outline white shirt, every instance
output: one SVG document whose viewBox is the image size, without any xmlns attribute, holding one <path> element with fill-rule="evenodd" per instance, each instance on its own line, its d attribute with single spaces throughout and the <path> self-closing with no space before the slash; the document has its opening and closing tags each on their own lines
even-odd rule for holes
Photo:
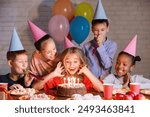
<svg viewBox="0 0 150 117">
<path fill-rule="evenodd" d="M 131 82 L 134 83 L 140 83 L 140 89 L 150 89 L 150 80 L 146 78 L 143 77 L 143 75 L 134 75 L 132 76 L 131 77 Z M 117 78 L 114 74 L 110 74 L 103 80 L 105 84 L 106 83 L 110 83 L 114 84 L 114 89 L 121 88 L 122 88 L 123 81 L 121 80 L 123 79 Z"/>
</svg>

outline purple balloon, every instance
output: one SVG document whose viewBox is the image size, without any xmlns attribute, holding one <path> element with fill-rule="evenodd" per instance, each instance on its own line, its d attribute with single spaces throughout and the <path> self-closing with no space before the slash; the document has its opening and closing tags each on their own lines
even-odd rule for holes
<svg viewBox="0 0 150 117">
<path fill-rule="evenodd" d="M 64 41 L 64 37 L 68 35 L 69 31 L 69 23 L 65 16 L 61 15 L 56 15 L 52 17 L 51 18 L 49 21 L 48 25 L 48 29 L 50 34 L 56 41 L 62 43 L 60 42 Z"/>
</svg>

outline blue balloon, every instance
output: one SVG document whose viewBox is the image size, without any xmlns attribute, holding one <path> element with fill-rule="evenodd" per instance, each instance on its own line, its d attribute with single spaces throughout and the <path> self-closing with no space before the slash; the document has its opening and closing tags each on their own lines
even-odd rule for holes
<svg viewBox="0 0 150 117">
<path fill-rule="evenodd" d="M 76 43 L 81 44 L 87 37 L 90 31 L 90 25 L 87 19 L 82 16 L 78 16 L 76 17 L 72 20 L 72 21 L 70 25 L 70 34 L 72 38 Z"/>
</svg>

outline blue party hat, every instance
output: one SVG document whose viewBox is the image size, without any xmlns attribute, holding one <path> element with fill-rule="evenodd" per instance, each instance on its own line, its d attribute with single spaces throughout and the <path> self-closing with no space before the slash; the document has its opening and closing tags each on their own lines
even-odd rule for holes
<svg viewBox="0 0 150 117">
<path fill-rule="evenodd" d="M 101 0 L 99 0 L 97 4 L 97 5 L 94 16 L 94 20 L 99 19 L 108 19 L 105 13 L 104 7 L 103 6 Z"/>
<path fill-rule="evenodd" d="M 13 31 L 10 44 L 8 52 L 9 51 L 15 51 L 24 50 L 24 48 L 17 33 L 15 28 L 14 27 Z"/>
</svg>

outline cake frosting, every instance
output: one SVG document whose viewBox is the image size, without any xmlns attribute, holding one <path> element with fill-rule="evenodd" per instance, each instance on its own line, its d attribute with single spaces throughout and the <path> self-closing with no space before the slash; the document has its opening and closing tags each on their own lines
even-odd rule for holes
<svg viewBox="0 0 150 117">
<path fill-rule="evenodd" d="M 87 93 L 85 85 L 82 83 L 77 83 L 71 84 L 65 83 L 63 84 L 59 84 L 57 88 L 57 95 L 61 96 L 70 97 L 74 94 L 83 94 Z"/>
</svg>

